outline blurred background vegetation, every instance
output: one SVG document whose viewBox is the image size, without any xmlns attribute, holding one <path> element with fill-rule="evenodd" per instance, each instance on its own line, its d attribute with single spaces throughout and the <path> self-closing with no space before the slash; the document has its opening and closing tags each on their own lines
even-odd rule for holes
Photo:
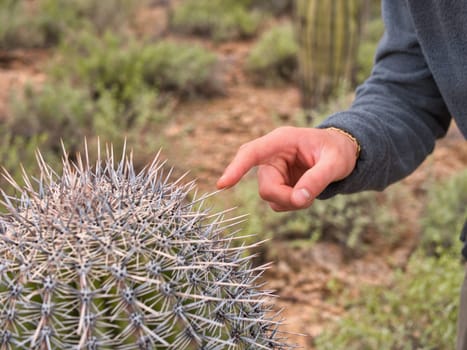
<svg viewBox="0 0 467 350">
<path fill-rule="evenodd" d="M 111 142 L 118 150 L 126 140 L 134 152 L 136 166 L 141 169 L 159 149 L 172 149 L 171 141 L 166 135 L 176 109 L 192 103 L 208 106 L 228 97 L 232 90 L 232 80 L 247 81 L 249 92 L 289 88 L 300 91 L 300 113 L 290 112 L 287 118 L 271 115 L 273 127 L 286 123 L 299 126 L 314 125 L 324 117 L 350 104 L 353 89 L 371 73 L 375 49 L 385 28 L 380 17 L 380 3 L 374 0 L 183 0 L 0 0 L 0 68 L 5 72 L 23 57 L 46 57 L 37 68 L 44 77 L 39 82 L 32 80 L 11 86 L 0 110 L 0 165 L 21 182 L 22 167 L 31 175 L 37 174 L 35 153 L 38 148 L 49 163 L 58 169 L 62 158 L 61 142 L 69 152 L 69 162 L 82 148 L 85 137 L 92 152 L 97 142 Z M 345 310 L 342 316 L 308 344 L 310 349 L 448 349 L 453 347 L 457 303 L 461 273 L 457 235 L 467 213 L 467 175 L 466 171 L 441 179 L 434 179 L 422 191 L 424 203 L 417 218 L 419 228 L 408 227 L 414 222 L 401 220 L 399 205 L 408 195 L 403 187 L 392 188 L 382 194 L 368 193 L 337 197 L 325 202 L 317 202 L 310 209 L 293 213 L 275 214 L 259 200 L 253 180 L 247 179 L 233 191 L 221 194 L 211 205 L 224 210 L 226 202 L 251 215 L 241 228 L 243 235 L 256 235 L 246 240 L 270 239 L 258 253 L 258 262 L 281 259 L 279 249 L 284 243 L 291 249 L 308 249 L 318 242 L 329 242 L 341 248 L 345 262 L 370 254 L 383 254 L 404 243 L 408 230 L 420 237 L 403 264 L 394 267 L 394 278 L 389 286 L 362 285 L 358 299 L 339 290 L 339 299 Z M 233 64 L 225 54 L 236 50 L 245 52 L 235 74 L 229 73 Z M 169 159 L 169 165 L 183 172 L 183 148 L 168 153 L 180 159 Z M 188 121 L 179 138 L 190 135 L 194 126 Z M 214 129 L 223 120 L 206 120 Z M 0 179 L 1 189 L 11 192 L 5 180 Z M 194 177 L 204 176 L 196 169 L 191 169 Z M 230 153 L 220 157 L 226 164 Z M 149 19 L 145 20 L 147 14 L 160 14 Z M 235 130 L 232 125 L 221 130 Z M 216 177 L 211 177 L 211 190 Z"/>
</svg>

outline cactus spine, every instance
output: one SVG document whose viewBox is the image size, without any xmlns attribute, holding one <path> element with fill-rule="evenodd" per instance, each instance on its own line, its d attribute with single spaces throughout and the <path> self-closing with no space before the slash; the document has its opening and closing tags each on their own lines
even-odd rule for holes
<svg viewBox="0 0 467 350">
<path fill-rule="evenodd" d="M 356 57 L 359 32 L 360 0 L 297 0 L 296 7 L 297 37 L 299 44 L 299 55 L 300 79 L 302 94 L 302 105 L 305 110 L 309 110 L 335 93 L 340 84 L 344 81 L 351 81 Z"/>
<path fill-rule="evenodd" d="M 170 182 L 169 175 L 163 175 L 162 164 L 157 159 L 142 172 L 135 173 L 130 156 L 126 154 L 116 163 L 111 147 L 103 159 L 99 156 L 95 165 L 91 167 L 87 154 L 74 165 L 64 162 L 62 175 L 57 175 L 39 155 L 40 176 L 34 180 L 25 175 L 25 186 L 19 186 L 10 176 L 5 175 L 17 191 L 18 196 L 3 195 L 3 203 L 8 212 L 0 216 L 0 349 L 84 349 L 88 350 L 107 349 L 174 349 L 179 350 L 290 349 L 281 340 L 277 329 L 279 322 L 266 301 L 271 292 L 260 290 L 258 279 L 266 267 L 253 267 L 244 247 L 237 247 L 232 244 L 236 238 L 225 233 L 227 228 L 238 224 L 239 218 L 225 220 L 222 213 L 210 214 L 202 205 L 206 196 L 188 200 L 187 195 L 192 192 L 194 184 L 182 185 L 180 181 Z"/>
</svg>

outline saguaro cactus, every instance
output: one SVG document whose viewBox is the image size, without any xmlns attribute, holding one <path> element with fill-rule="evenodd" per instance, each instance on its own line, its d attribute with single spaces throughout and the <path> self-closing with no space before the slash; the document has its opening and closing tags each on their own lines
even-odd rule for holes
<svg viewBox="0 0 467 350">
<path fill-rule="evenodd" d="M 296 7 L 297 36 L 299 44 L 299 57 L 300 77 L 302 93 L 302 105 L 307 111 L 323 101 L 333 94 L 342 82 L 351 80 L 356 57 L 359 32 L 359 22 L 361 6 L 361 0 L 297 0 Z"/>
<path fill-rule="evenodd" d="M 141 173 L 135 173 L 130 157 L 124 153 L 121 161 L 114 163 L 113 151 L 108 149 L 105 157 L 92 166 L 87 159 L 79 158 L 75 166 L 64 161 L 63 173 L 59 176 L 38 156 L 41 173 L 36 181 L 25 176 L 25 187 L 20 186 L 10 177 L 6 177 L 16 189 L 18 196 L 3 194 L 3 203 L 9 212 L 0 215 L 0 349 L 107 349 L 172 349 L 176 350 L 289 349 L 279 338 L 277 319 L 266 300 L 270 293 L 259 288 L 258 278 L 265 267 L 253 267 L 245 247 L 232 244 L 235 236 L 226 233 L 226 228 L 238 223 L 238 219 L 224 219 L 222 214 L 211 214 L 201 205 L 205 197 L 188 200 L 186 195 L 192 192 L 193 184 L 183 185 L 162 174 L 162 164 L 156 160 Z"/>
</svg>

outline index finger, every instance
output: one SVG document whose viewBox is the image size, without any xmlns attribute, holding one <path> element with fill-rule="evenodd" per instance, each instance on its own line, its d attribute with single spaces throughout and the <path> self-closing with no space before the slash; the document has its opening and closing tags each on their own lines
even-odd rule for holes
<svg viewBox="0 0 467 350">
<path fill-rule="evenodd" d="M 232 161 L 226 168 L 223 174 L 217 182 L 217 188 L 221 189 L 230 187 L 235 185 L 250 169 L 263 163 L 278 152 L 284 149 L 284 144 L 287 142 L 284 138 L 283 132 L 277 129 L 272 132 L 245 144 L 240 147 Z"/>
</svg>

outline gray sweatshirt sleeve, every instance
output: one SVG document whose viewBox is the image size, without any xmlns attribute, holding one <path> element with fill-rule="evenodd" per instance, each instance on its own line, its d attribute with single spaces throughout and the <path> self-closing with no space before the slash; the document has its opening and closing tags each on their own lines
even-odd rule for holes
<svg viewBox="0 0 467 350">
<path fill-rule="evenodd" d="M 317 127 L 322 128 L 334 126 L 349 132 L 356 137 L 362 148 L 355 170 L 346 179 L 331 184 L 318 198 L 324 199 L 340 193 L 351 193 L 366 190 L 381 190 L 396 181 L 408 175 L 433 151 L 435 140 L 446 133 L 451 117 L 425 60 L 415 32 L 410 14 L 404 0 L 383 0 L 383 18 L 385 22 L 385 33 L 378 48 L 372 73 L 368 80 L 357 89 L 356 98 L 349 110 L 332 115 Z"/>
</svg>

